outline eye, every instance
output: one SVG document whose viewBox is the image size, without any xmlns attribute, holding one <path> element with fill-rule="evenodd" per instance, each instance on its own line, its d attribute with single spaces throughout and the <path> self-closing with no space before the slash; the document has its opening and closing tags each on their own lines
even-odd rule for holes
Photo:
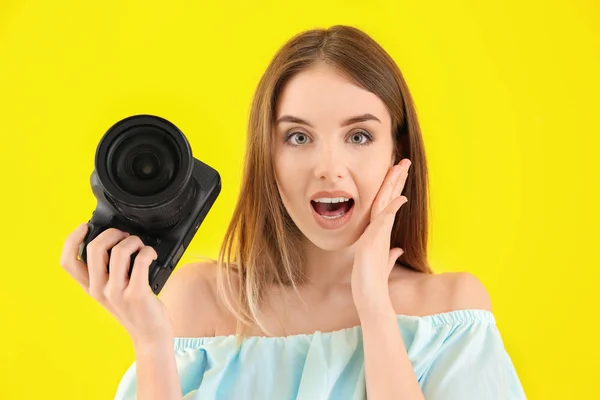
<svg viewBox="0 0 600 400">
<path fill-rule="evenodd" d="M 298 146 L 303 145 L 309 142 L 310 140 L 309 136 L 305 133 L 297 131 L 286 134 L 284 138 L 284 142 L 292 146 Z M 371 135 L 367 131 L 362 130 L 352 133 L 349 138 L 353 144 L 360 146 L 364 146 L 370 144 L 373 140 Z"/>
<path fill-rule="evenodd" d="M 372 138 L 370 134 L 365 131 L 360 130 L 362 131 L 357 131 L 353 133 L 350 135 L 350 139 L 352 143 L 357 145 L 362 146 L 370 144 L 371 141 L 372 143 Z"/>
<path fill-rule="evenodd" d="M 302 132 L 291 132 L 286 135 L 284 141 L 288 144 L 296 146 L 306 144 L 309 140 L 308 135 Z M 295 137 L 295 143 L 293 143 L 292 139 L 294 139 Z"/>
</svg>

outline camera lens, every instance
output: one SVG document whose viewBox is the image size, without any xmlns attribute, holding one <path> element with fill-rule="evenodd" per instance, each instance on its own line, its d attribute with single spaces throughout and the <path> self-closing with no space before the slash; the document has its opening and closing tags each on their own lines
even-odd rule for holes
<svg viewBox="0 0 600 400">
<path fill-rule="evenodd" d="M 195 190 L 191 176 L 193 165 L 193 159 L 190 146 L 182 132 L 173 124 L 162 118 L 149 115 L 137 115 L 120 121 L 111 127 L 102 138 L 97 148 L 95 165 L 99 180 L 108 200 L 128 219 L 148 229 L 157 229 L 169 227 L 179 222 L 191 203 Z"/>
<path fill-rule="evenodd" d="M 151 196 L 162 192 L 172 181 L 177 174 L 180 161 L 176 142 L 168 133 L 152 126 L 142 126 L 130 129 L 122 139 L 116 139 L 108 150 L 107 157 L 108 170 L 112 180 L 124 191 L 135 196 Z"/>
</svg>

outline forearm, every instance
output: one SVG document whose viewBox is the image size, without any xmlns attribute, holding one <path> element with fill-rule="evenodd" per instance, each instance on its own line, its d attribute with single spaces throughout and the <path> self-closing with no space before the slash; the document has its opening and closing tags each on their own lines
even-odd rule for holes
<svg viewBox="0 0 600 400">
<path fill-rule="evenodd" d="M 405 348 L 397 322 L 397 317 L 391 303 L 382 302 L 382 305 L 371 305 L 359 313 L 363 335 L 364 357 L 366 385 L 368 398 L 374 400 L 400 399 L 405 400 L 424 400 L 424 398 Z"/>
<path fill-rule="evenodd" d="M 183 396 L 180 385 L 172 339 L 163 341 L 157 344 L 149 345 L 134 344 L 134 348 L 136 359 L 136 381 L 137 400 L 181 400 Z"/>
</svg>

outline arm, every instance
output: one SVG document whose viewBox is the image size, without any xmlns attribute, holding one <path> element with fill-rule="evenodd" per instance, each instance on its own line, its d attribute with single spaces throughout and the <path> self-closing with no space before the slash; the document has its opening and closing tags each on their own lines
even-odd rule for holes
<svg viewBox="0 0 600 400">
<path fill-rule="evenodd" d="M 207 337 L 214 336 L 214 330 L 216 315 L 216 307 L 213 284 L 215 271 L 215 266 L 204 263 L 182 265 L 176 270 L 168 280 L 160 294 L 160 298 L 167 309 L 173 325 L 174 335 L 153 343 L 138 343 L 134 341 L 133 345 L 136 358 L 136 381 L 137 400 L 181 400 L 183 395 L 178 372 L 172 338 L 180 336 L 196 336 Z"/>
<path fill-rule="evenodd" d="M 148 283 L 149 265 L 159 256 L 151 246 L 146 246 L 138 236 L 112 228 L 106 230 L 87 245 L 87 263 L 82 262 L 78 254 L 89 226 L 83 223 L 66 238 L 61 255 L 60 264 L 86 292 L 112 314 L 125 329 L 133 341 L 137 362 L 136 369 L 139 374 L 136 382 L 135 370 L 130 366 L 118 385 L 115 400 L 123 400 L 137 397 L 143 400 L 154 399 L 181 399 L 182 391 L 191 392 L 189 385 L 182 390 L 179 380 L 174 338 L 187 332 L 203 336 L 214 336 L 215 321 L 217 313 L 210 279 L 216 269 L 214 265 L 192 264 L 178 269 L 166 283 L 160 299 L 153 293 Z M 131 255 L 137 251 L 130 277 L 127 279 Z M 112 254 L 107 254 L 112 248 Z"/>
<path fill-rule="evenodd" d="M 181 400 L 183 396 L 180 385 L 172 339 L 160 342 L 152 345 L 134 344 L 136 359 L 137 391 L 137 400 Z"/>
<path fill-rule="evenodd" d="M 424 400 L 423 396 L 401 336 L 397 321 L 397 317 L 390 301 L 376 305 L 372 305 L 359 313 L 363 334 L 364 358 L 367 393 L 369 399 L 380 400 L 388 399 L 419 400 Z"/>
<path fill-rule="evenodd" d="M 411 163 L 409 159 L 403 159 L 400 163 L 390 168 L 373 203 L 371 210 L 370 222 L 356 243 L 351 281 L 353 299 L 361 322 L 363 338 L 365 372 L 367 395 L 370 400 L 424 400 L 423 396 L 401 336 L 396 316 L 389 293 L 389 276 L 403 250 L 399 248 L 391 248 L 390 238 L 396 215 L 401 206 L 409 200 L 401 195 Z"/>
</svg>

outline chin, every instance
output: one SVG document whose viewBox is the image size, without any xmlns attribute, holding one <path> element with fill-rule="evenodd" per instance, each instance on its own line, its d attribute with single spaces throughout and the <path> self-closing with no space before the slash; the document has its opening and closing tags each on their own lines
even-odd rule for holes
<svg viewBox="0 0 600 400">
<path fill-rule="evenodd" d="M 328 237 L 330 238 L 322 237 L 317 237 L 317 235 L 306 236 L 307 238 L 312 244 L 321 249 L 327 251 L 338 251 L 346 249 L 350 247 L 356 243 L 357 239 L 352 238 L 346 239 L 339 237 Z"/>
<path fill-rule="evenodd" d="M 312 227 L 311 231 L 304 231 L 304 236 L 314 245 L 322 250 L 331 251 L 337 251 L 346 249 L 354 245 L 360 237 L 364 229 L 355 228 L 351 230 L 349 229 L 345 232 L 327 231 L 317 227 L 316 229 Z"/>
</svg>

